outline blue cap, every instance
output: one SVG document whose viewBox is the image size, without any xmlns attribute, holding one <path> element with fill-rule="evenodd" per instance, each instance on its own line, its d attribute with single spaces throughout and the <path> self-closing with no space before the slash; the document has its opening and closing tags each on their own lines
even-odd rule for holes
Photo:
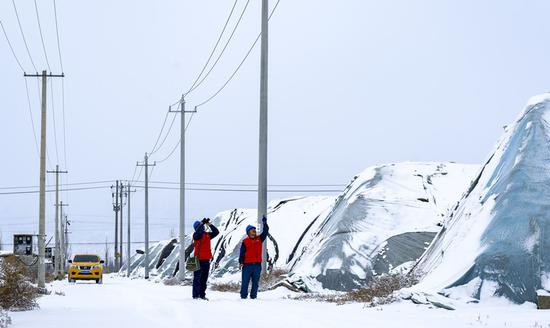
<svg viewBox="0 0 550 328">
<path fill-rule="evenodd" d="M 195 221 L 193 224 L 194 229 L 196 230 L 201 223 L 200 221 Z"/>
<path fill-rule="evenodd" d="M 246 233 L 250 232 L 249 231 L 249 230 L 254 229 L 256 229 L 256 227 L 251 225 L 248 225 L 246 228 Z"/>
</svg>

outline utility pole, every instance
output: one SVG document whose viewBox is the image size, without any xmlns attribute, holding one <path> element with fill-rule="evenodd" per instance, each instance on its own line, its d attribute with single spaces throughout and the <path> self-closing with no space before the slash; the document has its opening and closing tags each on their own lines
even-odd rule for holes
<svg viewBox="0 0 550 328">
<path fill-rule="evenodd" d="M 106 235 L 105 242 L 105 252 L 104 257 L 106 270 L 109 274 L 110 272 L 109 266 L 110 268 L 109 259 L 109 249 L 108 242 L 108 238 Z"/>
<path fill-rule="evenodd" d="M 128 206 L 127 217 L 127 267 L 127 277 L 130 277 L 131 269 L 131 255 L 130 257 L 131 251 L 131 193 L 136 191 L 132 191 L 130 182 L 127 182 L 126 191 L 127 202 Z"/>
<path fill-rule="evenodd" d="M 69 224 L 70 226 L 70 221 L 68 220 L 66 214 L 64 217 L 64 248 L 63 252 L 65 257 L 69 256 L 68 255 L 68 246 L 69 242 L 68 235 L 69 234 L 68 229 Z"/>
<path fill-rule="evenodd" d="M 267 215 L 267 158 L 268 154 L 267 150 L 268 142 L 268 9 L 269 7 L 268 0 L 262 0 L 261 35 L 261 51 L 260 92 L 260 109 L 259 132 L 259 159 L 258 182 L 258 226 L 262 228 L 262 218 Z M 266 266 L 267 254 L 266 243 L 262 243 L 262 272 L 266 273 Z"/>
<path fill-rule="evenodd" d="M 55 181 L 56 185 L 55 198 L 55 243 L 54 260 L 54 264 L 55 274 L 58 280 L 60 279 L 61 273 L 61 253 L 60 246 L 61 248 L 60 235 L 60 218 L 59 214 L 60 210 L 59 195 L 59 173 L 69 173 L 66 171 L 59 171 L 59 165 L 56 165 L 56 169 L 53 171 L 47 171 L 47 173 L 55 173 Z"/>
<path fill-rule="evenodd" d="M 119 182 L 120 181 L 116 180 L 115 193 L 112 192 L 114 186 L 111 186 L 111 190 L 113 203 L 113 210 L 115 213 L 115 233 L 114 256 L 114 262 L 115 260 L 114 267 L 115 271 L 119 271 L 119 264 L 118 241 L 118 213 L 120 209 L 119 200 Z"/>
<path fill-rule="evenodd" d="M 45 186 L 46 164 L 46 129 L 47 95 L 47 77 L 64 77 L 64 74 L 59 75 L 47 74 L 47 70 L 43 70 L 41 74 L 28 74 L 24 73 L 24 77 L 41 77 L 42 83 L 41 106 L 41 132 L 40 155 L 40 171 L 39 186 L 40 184 L 39 193 L 39 205 L 38 250 L 39 259 L 38 260 L 38 271 L 37 269 L 38 277 L 38 288 L 45 288 Z"/>
<path fill-rule="evenodd" d="M 120 190 L 119 194 L 120 200 L 119 202 L 120 206 L 120 220 L 119 239 L 119 271 L 122 266 L 123 260 L 123 213 L 124 201 L 123 203 L 124 187 L 122 180 L 120 183 Z"/>
<path fill-rule="evenodd" d="M 144 268 L 145 270 L 145 279 L 149 279 L 149 220 L 148 197 L 148 167 L 157 165 L 155 164 L 149 164 L 148 159 L 148 155 L 149 154 L 145 153 L 144 160 L 143 164 L 137 163 L 137 166 L 145 166 L 145 201 L 144 205 L 145 209 L 145 240 L 144 238 L 145 246 L 144 244 L 145 250 Z"/>
<path fill-rule="evenodd" d="M 179 213 L 180 211 L 179 232 L 180 249 L 179 258 L 179 266 L 178 277 L 180 281 L 184 281 L 186 272 L 185 269 L 185 159 L 185 138 L 186 128 L 185 113 L 196 113 L 196 108 L 191 111 L 185 111 L 185 100 L 183 94 L 180 101 L 180 111 L 173 111 L 169 108 L 169 112 L 179 113 L 181 114 L 180 119 L 180 184 L 179 188 L 180 194 Z"/>
<path fill-rule="evenodd" d="M 60 267 L 62 272 L 62 276 L 64 277 L 65 271 L 65 267 L 67 256 L 66 251 L 67 253 L 66 236 L 66 225 L 64 222 L 66 219 L 63 212 L 63 208 L 64 206 L 68 206 L 68 204 L 64 204 L 63 201 L 60 201 L 59 206 L 60 227 L 59 225 L 60 233 L 60 263 Z"/>
</svg>

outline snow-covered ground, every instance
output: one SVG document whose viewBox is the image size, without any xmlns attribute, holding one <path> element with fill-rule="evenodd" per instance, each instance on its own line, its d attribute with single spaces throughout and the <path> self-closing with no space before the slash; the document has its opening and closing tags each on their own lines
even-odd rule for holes
<svg viewBox="0 0 550 328">
<path fill-rule="evenodd" d="M 40 309 L 32 311 L 11 313 L 14 328 L 101 327 L 159 328 L 168 327 L 240 327 L 251 324 L 266 327 L 445 327 L 550 327 L 550 312 L 535 309 L 534 305 L 487 304 L 481 305 L 466 305 L 454 311 L 433 308 L 404 301 L 400 303 L 374 308 L 366 308 L 362 304 L 340 305 L 310 301 L 302 301 L 286 299 L 291 293 L 284 288 L 260 294 L 259 300 L 240 300 L 236 293 L 208 292 L 209 302 L 191 300 L 190 287 L 168 286 L 139 279 L 132 280 L 113 276 L 106 276 L 103 285 L 84 282 L 69 284 L 65 282 L 55 282 L 48 287 L 51 291 L 63 292 L 65 296 L 52 294 L 39 299 Z"/>
</svg>

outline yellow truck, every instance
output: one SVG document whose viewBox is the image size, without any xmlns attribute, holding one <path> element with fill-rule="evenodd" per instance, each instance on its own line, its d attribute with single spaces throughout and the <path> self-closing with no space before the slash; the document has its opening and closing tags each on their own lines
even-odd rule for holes
<svg viewBox="0 0 550 328">
<path fill-rule="evenodd" d="M 78 280 L 95 280 L 97 284 L 102 284 L 103 272 L 103 265 L 104 261 L 100 259 L 98 255 L 92 254 L 75 254 L 72 259 L 68 261 L 70 264 L 68 272 L 68 282 L 72 283 Z"/>
</svg>

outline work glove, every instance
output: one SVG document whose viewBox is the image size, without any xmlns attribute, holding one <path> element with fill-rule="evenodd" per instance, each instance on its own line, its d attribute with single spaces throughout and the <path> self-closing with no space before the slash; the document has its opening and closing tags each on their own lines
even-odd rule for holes
<svg viewBox="0 0 550 328">
<path fill-rule="evenodd" d="M 263 224 L 264 223 L 267 223 L 267 218 L 264 216 L 262 219 Z"/>
</svg>

